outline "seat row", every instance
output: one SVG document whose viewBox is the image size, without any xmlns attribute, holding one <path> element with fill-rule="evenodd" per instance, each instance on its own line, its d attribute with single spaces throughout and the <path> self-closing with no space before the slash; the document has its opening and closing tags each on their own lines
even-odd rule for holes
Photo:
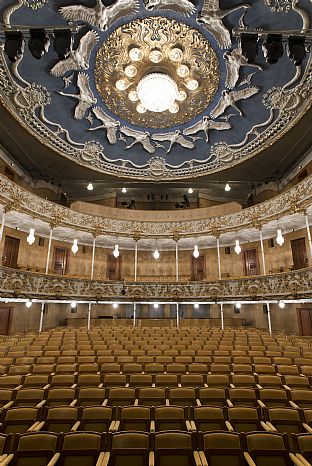
<svg viewBox="0 0 312 466">
<path fill-rule="evenodd" d="M 0 389 L 0 407 L 2 412 L 12 407 L 26 406 L 39 408 L 45 406 L 58 406 L 62 405 L 81 406 L 101 405 L 106 406 L 118 406 L 137 405 L 152 406 L 167 405 L 190 406 L 216 406 L 220 407 L 229 406 L 240 406 L 268 408 L 273 407 L 291 407 L 295 409 L 312 408 L 312 390 L 263 389 L 243 388 L 236 388 L 224 389 L 207 387 L 203 388 L 180 387 L 174 388 L 147 387 L 135 388 L 126 387 L 56 388 L 44 387 L 46 388 L 22 388 L 18 390 L 10 389 Z"/>
<path fill-rule="evenodd" d="M 226 465 L 237 466 L 277 466 L 286 466 L 295 464 L 297 466 L 311 466 L 310 462 L 312 458 L 312 436 L 308 434 L 301 434 L 294 436 L 292 448 L 286 436 L 277 433 L 267 432 L 253 432 L 246 434 L 241 434 L 233 432 L 219 432 L 197 433 L 191 432 L 169 431 L 150 433 L 132 431 L 100 434 L 95 432 L 75 432 L 60 434 L 45 432 L 35 432 L 12 436 L 1 435 L 0 440 L 0 447 L 2 455 L 0 459 L 0 466 L 30 464 L 34 466 L 40 466 L 44 464 L 51 466 L 58 465 L 64 466 L 74 464 L 81 466 L 127 466 L 131 465 L 146 466 L 161 466 L 169 463 L 173 466 L 222 466 Z"/>
</svg>

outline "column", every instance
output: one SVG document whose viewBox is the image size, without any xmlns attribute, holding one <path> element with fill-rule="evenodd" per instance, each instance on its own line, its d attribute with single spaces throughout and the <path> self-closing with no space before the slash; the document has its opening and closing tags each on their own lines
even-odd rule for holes
<svg viewBox="0 0 312 466">
<path fill-rule="evenodd" d="M 133 317 L 133 327 L 136 327 L 136 309 L 137 305 L 135 302 L 133 305 L 134 310 Z"/>
<path fill-rule="evenodd" d="M 312 246 L 311 231 L 310 231 L 308 215 L 306 214 L 305 213 L 305 217 L 307 232 L 309 245 L 310 255 L 310 265 L 312 265 Z"/>
<path fill-rule="evenodd" d="M 220 250 L 220 246 L 219 237 L 217 237 L 217 247 L 218 263 L 218 277 L 220 281 L 221 279 L 221 265 Z"/>
<path fill-rule="evenodd" d="M 0 236 L 0 242 L 1 242 L 3 235 L 4 228 L 5 224 L 5 220 L 6 212 L 5 208 L 3 208 L 2 219 L 1 219 Z"/>
<path fill-rule="evenodd" d="M 51 251 L 52 236 L 53 232 L 53 228 L 50 228 L 49 240 L 48 245 L 47 259 L 46 264 L 45 274 L 48 274 L 49 268 L 50 255 Z"/>
<path fill-rule="evenodd" d="M 176 307 L 177 311 L 176 316 L 177 324 L 177 328 L 181 327 L 180 326 L 180 322 L 179 311 L 179 305 L 180 304 L 176 303 Z"/>
<path fill-rule="evenodd" d="M 262 260 L 263 270 L 263 274 L 266 275 L 266 266 L 265 261 L 264 248 L 263 241 L 262 232 L 260 229 L 260 242 L 261 250 Z"/>
<path fill-rule="evenodd" d="M 95 248 L 96 242 L 96 238 L 94 235 L 93 240 L 92 253 L 91 270 L 91 281 L 94 277 L 94 272 L 95 256 Z"/>
<path fill-rule="evenodd" d="M 270 304 L 268 303 L 265 305 L 267 306 L 268 318 L 268 322 L 269 332 L 271 336 L 272 334 L 271 318 L 270 308 Z"/>
<path fill-rule="evenodd" d="M 90 302 L 88 305 L 88 314 L 87 325 L 87 329 L 90 330 L 91 326 L 91 311 L 92 305 Z"/>
<path fill-rule="evenodd" d="M 44 317 L 45 304 L 43 303 L 42 302 L 41 307 L 40 319 L 39 326 L 39 333 L 43 332 L 42 331 L 43 325 L 43 315 Z"/>
<path fill-rule="evenodd" d="M 221 329 L 224 330 L 224 316 L 223 307 L 223 303 L 220 303 L 220 307 L 221 323 Z"/>
<path fill-rule="evenodd" d="M 138 260 L 138 240 L 135 240 L 135 254 L 134 271 L 134 281 L 137 282 L 137 276 Z"/>
<path fill-rule="evenodd" d="M 175 246 L 175 252 L 176 268 L 176 282 L 180 281 L 179 280 L 179 264 L 178 247 L 178 241 L 176 241 Z"/>
</svg>

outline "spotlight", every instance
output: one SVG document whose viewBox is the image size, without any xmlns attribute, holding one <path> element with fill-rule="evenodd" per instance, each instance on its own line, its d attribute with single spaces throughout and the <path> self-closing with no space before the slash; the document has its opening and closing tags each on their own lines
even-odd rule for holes
<svg viewBox="0 0 312 466">
<path fill-rule="evenodd" d="M 256 58 L 258 54 L 258 35 L 256 34 L 244 33 L 241 35 L 240 44 L 242 52 L 242 53 L 245 57 L 247 59 L 248 63 L 253 63 Z"/>
<path fill-rule="evenodd" d="M 287 48 L 288 52 L 288 57 L 293 61 L 296 66 L 300 66 L 306 56 L 305 39 L 305 37 L 302 37 L 290 36 L 288 40 Z"/>
<path fill-rule="evenodd" d="M 6 31 L 5 34 L 5 46 L 4 48 L 5 52 L 10 60 L 10 61 L 14 62 L 18 60 L 23 55 L 24 49 L 25 44 L 22 32 L 20 31 Z"/>
<path fill-rule="evenodd" d="M 74 309 L 77 307 L 77 303 L 74 301 L 72 301 L 71 304 L 71 308 Z"/>
<path fill-rule="evenodd" d="M 283 309 L 285 308 L 285 303 L 283 301 L 279 301 L 279 303 L 278 303 L 280 308 Z"/>
<path fill-rule="evenodd" d="M 71 249 L 74 255 L 75 254 L 78 252 L 78 240 L 76 239 L 75 238 L 72 246 Z"/>
<path fill-rule="evenodd" d="M 229 183 L 228 182 L 225 186 L 225 188 L 224 188 L 226 192 L 229 192 L 231 189 L 231 187 Z"/>
<path fill-rule="evenodd" d="M 87 186 L 87 190 L 92 191 L 94 188 L 93 184 L 90 182 Z"/>
<path fill-rule="evenodd" d="M 239 255 L 241 253 L 241 249 L 240 244 L 238 238 L 235 242 L 235 247 L 234 249 L 235 253 Z"/>
<path fill-rule="evenodd" d="M 264 56 L 269 64 L 273 64 L 277 63 L 279 59 L 283 56 L 283 52 L 282 35 L 278 34 L 269 34 L 266 39 L 262 46 L 263 52 L 264 52 Z"/>
<path fill-rule="evenodd" d="M 32 305 L 32 301 L 28 299 L 25 304 L 27 308 L 30 308 Z"/>
<path fill-rule="evenodd" d="M 68 29 L 64 29 L 60 30 L 54 30 L 54 49 L 58 56 L 60 60 L 63 60 L 69 57 L 71 49 L 72 43 L 72 38 L 71 31 Z"/>
<path fill-rule="evenodd" d="M 35 241 L 35 237 L 34 232 L 35 234 L 35 230 L 34 228 L 30 228 L 30 230 L 29 235 L 28 235 L 26 240 L 29 245 L 32 245 Z"/>
<path fill-rule="evenodd" d="M 198 303 L 194 303 L 193 307 L 196 309 L 199 309 L 199 304 Z"/>
<path fill-rule="evenodd" d="M 119 305 L 118 303 L 113 303 L 113 308 L 116 309 L 120 306 Z"/>
<path fill-rule="evenodd" d="M 119 246 L 120 245 L 116 244 L 113 252 L 113 256 L 117 259 L 118 258 L 120 254 L 119 250 Z"/>
<path fill-rule="evenodd" d="M 30 29 L 29 31 L 30 37 L 28 45 L 30 51 L 34 58 L 39 59 L 41 59 L 46 52 L 48 52 L 48 51 L 50 44 L 50 40 L 45 30 L 43 29 Z"/>
<path fill-rule="evenodd" d="M 278 228 L 277 233 L 276 241 L 279 246 L 283 246 L 283 245 L 285 241 L 285 240 L 282 234 L 281 229 L 279 229 Z"/>
</svg>

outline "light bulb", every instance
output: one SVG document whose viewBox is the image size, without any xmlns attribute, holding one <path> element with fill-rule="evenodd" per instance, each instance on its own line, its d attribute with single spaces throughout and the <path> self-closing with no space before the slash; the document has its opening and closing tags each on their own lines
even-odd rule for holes
<svg viewBox="0 0 312 466">
<path fill-rule="evenodd" d="M 149 55 L 149 60 L 153 63 L 160 63 L 163 59 L 163 53 L 158 50 L 152 50 Z"/>
<path fill-rule="evenodd" d="M 74 301 L 72 301 L 71 304 L 71 308 L 74 309 L 77 307 L 77 303 Z"/>
<path fill-rule="evenodd" d="M 118 258 L 120 254 L 119 250 L 119 246 L 116 244 L 113 252 L 113 256 L 116 258 Z"/>
<path fill-rule="evenodd" d="M 181 64 L 183 65 L 178 66 L 177 71 L 178 76 L 182 78 L 186 77 L 188 76 L 190 72 L 189 68 L 185 65 Z"/>
<path fill-rule="evenodd" d="M 87 187 L 87 190 L 92 191 L 94 188 L 92 183 L 90 182 Z"/>
<path fill-rule="evenodd" d="M 143 53 L 141 49 L 134 47 L 129 52 L 129 56 L 132 61 L 136 62 L 141 61 L 143 57 Z"/>
<path fill-rule="evenodd" d="M 158 250 L 159 249 L 155 249 L 154 254 L 153 252 L 153 256 L 157 261 L 160 257 L 160 254 Z"/>
<path fill-rule="evenodd" d="M 181 60 L 182 60 L 183 54 L 182 50 L 178 48 L 173 48 L 169 53 L 169 57 L 171 61 L 177 62 Z"/>
<path fill-rule="evenodd" d="M 145 106 L 141 103 L 139 103 L 136 108 L 137 112 L 141 114 L 146 113 L 147 110 Z"/>
<path fill-rule="evenodd" d="M 225 186 L 225 191 L 228 192 L 231 190 L 231 187 L 228 182 Z"/>
<path fill-rule="evenodd" d="M 191 79 L 187 81 L 185 85 L 186 85 L 187 89 L 190 89 L 188 90 L 192 91 L 196 90 L 199 86 L 199 84 L 197 80 Z"/>
<path fill-rule="evenodd" d="M 130 100 L 130 101 L 135 102 L 137 102 L 139 100 L 138 96 L 137 91 L 130 91 L 128 95 L 128 96 Z"/>
<path fill-rule="evenodd" d="M 283 245 L 285 241 L 284 237 L 283 237 L 281 229 L 279 229 L 278 228 L 277 233 L 276 241 L 279 246 L 283 246 Z"/>
<path fill-rule="evenodd" d="M 170 113 L 175 114 L 179 112 L 179 105 L 175 102 L 168 108 L 170 109 L 168 109 Z"/>
<path fill-rule="evenodd" d="M 283 301 L 279 301 L 279 303 L 278 303 L 280 308 L 283 309 L 285 308 L 285 303 Z"/>
<path fill-rule="evenodd" d="M 130 65 L 125 68 L 125 73 L 127 77 L 132 78 L 136 76 L 137 72 L 137 68 L 134 65 Z"/>
<path fill-rule="evenodd" d="M 183 90 L 179 91 L 178 92 L 177 99 L 178 101 L 182 101 L 186 100 L 187 96 L 187 93 Z"/>
<path fill-rule="evenodd" d="M 241 309 L 241 303 L 240 302 L 236 302 L 235 304 L 235 308 L 237 309 Z"/>
<path fill-rule="evenodd" d="M 193 194 L 194 190 L 193 192 L 193 188 L 189 188 L 188 191 L 189 194 Z"/>
<path fill-rule="evenodd" d="M 125 188 L 122 188 L 122 193 L 125 194 L 127 193 L 127 188 L 123 187 Z"/>
<path fill-rule="evenodd" d="M 154 303 L 153 307 L 156 309 L 160 308 L 159 307 L 159 304 L 158 303 Z"/>
<path fill-rule="evenodd" d="M 32 305 L 32 301 L 31 300 L 27 300 L 25 304 L 27 308 L 30 308 Z"/>
<path fill-rule="evenodd" d="M 79 248 L 78 247 L 78 240 L 76 239 L 75 238 L 72 246 L 71 249 L 74 255 L 75 254 L 77 253 Z"/>
<path fill-rule="evenodd" d="M 239 254 L 241 253 L 241 249 L 240 244 L 238 238 L 235 242 L 235 246 L 234 251 L 237 253 L 235 254 Z"/>
<path fill-rule="evenodd" d="M 35 234 L 35 230 L 34 228 L 30 228 L 30 231 L 28 236 L 27 237 L 27 242 L 30 246 L 31 245 L 35 242 L 35 237 L 34 232 Z"/>
<path fill-rule="evenodd" d="M 196 245 L 194 246 L 193 257 L 197 259 L 198 258 L 200 254 L 199 253 L 198 246 Z"/>
<path fill-rule="evenodd" d="M 199 304 L 198 303 L 194 303 L 194 308 L 197 309 L 199 308 Z"/>
<path fill-rule="evenodd" d="M 128 83 L 125 79 L 121 79 L 117 81 L 115 85 L 116 87 L 119 91 L 123 91 L 127 89 L 129 87 L 130 83 Z"/>
<path fill-rule="evenodd" d="M 113 308 L 116 309 L 119 307 L 118 303 L 113 303 Z"/>
</svg>

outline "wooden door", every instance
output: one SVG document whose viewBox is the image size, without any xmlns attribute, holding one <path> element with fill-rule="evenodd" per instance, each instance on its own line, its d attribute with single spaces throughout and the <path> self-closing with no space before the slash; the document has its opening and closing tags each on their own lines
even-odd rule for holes
<svg viewBox="0 0 312 466">
<path fill-rule="evenodd" d="M 312 335 L 312 309 L 310 308 L 299 308 L 301 309 L 297 309 L 298 320 L 299 324 L 299 329 L 300 335 L 304 336 L 308 336 Z"/>
<path fill-rule="evenodd" d="M 243 255 L 244 275 L 247 276 L 259 275 L 260 274 L 258 257 L 258 252 L 256 248 L 252 248 L 254 249 L 249 249 L 243 250 Z"/>
<path fill-rule="evenodd" d="M 6 267 L 15 268 L 17 268 L 17 263 L 19 250 L 20 240 L 19 238 L 12 237 L 6 235 L 5 237 L 2 261 L 2 265 Z"/>
<path fill-rule="evenodd" d="M 192 280 L 196 281 L 200 281 L 204 280 L 205 276 L 205 256 L 201 255 L 197 258 L 195 258 L 192 254 L 191 259 L 191 260 Z"/>
<path fill-rule="evenodd" d="M 121 278 L 121 256 L 120 254 L 118 258 L 116 258 L 112 255 L 108 255 L 108 259 L 107 264 L 108 264 L 107 269 L 107 276 L 109 280 L 120 280 Z"/>
<path fill-rule="evenodd" d="M 11 320 L 12 308 L 3 307 L 2 309 L 0 306 L 0 334 L 3 335 L 9 335 Z"/>
<path fill-rule="evenodd" d="M 306 247 L 305 238 L 300 238 L 291 241 L 291 245 L 293 261 L 294 268 L 295 270 L 304 268 L 308 266 L 308 260 Z"/>
<path fill-rule="evenodd" d="M 61 275 L 65 275 L 67 274 L 68 266 L 68 262 L 69 252 L 67 248 L 65 248 L 55 247 L 54 254 L 54 259 L 53 263 L 54 265 L 53 267 L 54 273 Z"/>
</svg>

